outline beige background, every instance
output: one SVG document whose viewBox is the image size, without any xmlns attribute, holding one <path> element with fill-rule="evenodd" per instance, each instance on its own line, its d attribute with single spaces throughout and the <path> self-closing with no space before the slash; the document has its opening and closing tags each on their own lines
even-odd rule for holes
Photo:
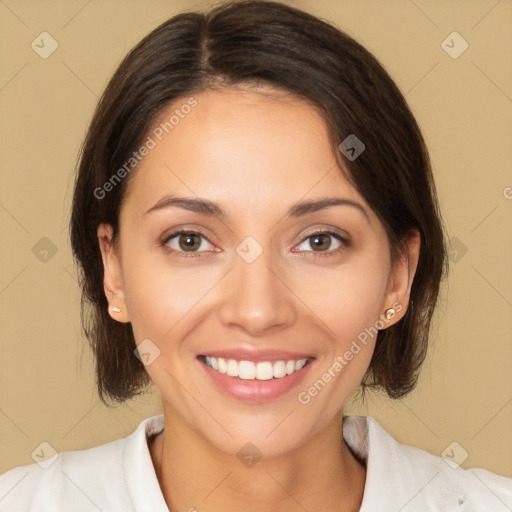
<svg viewBox="0 0 512 512">
<path fill-rule="evenodd" d="M 508 0 L 437 1 L 433 0 L 296 1 L 292 4 L 335 22 L 376 54 L 405 93 L 429 145 L 449 236 L 453 241 L 451 276 L 439 308 L 430 352 L 417 391 L 398 403 L 377 395 L 370 397 L 366 406 L 356 402 L 347 407 L 348 413 L 374 415 L 398 440 L 440 454 L 455 440 L 458 444 L 453 452 L 456 457 L 469 453 L 462 467 L 483 467 L 512 477 L 512 223 L 512 3 Z M 1 330 L 0 425 L 0 473 L 14 466 L 32 462 L 31 453 L 44 440 L 60 451 L 91 447 L 129 434 L 143 418 L 160 412 L 158 396 L 147 396 L 110 410 L 100 405 L 94 387 L 90 353 L 81 336 L 79 321 L 79 299 L 67 234 L 72 178 L 77 152 L 100 93 L 122 57 L 142 37 L 167 18 L 184 9 L 204 8 L 209 2 L 182 1 L 76 0 L 46 1 L 0 0 L 2 50 L 0 84 L 2 185 L 0 203 L 2 249 L 0 279 Z M 443 51 L 441 42 L 455 30 L 470 44 L 456 60 Z M 43 30 L 58 42 L 58 49 L 44 60 L 30 46 Z"/>
</svg>

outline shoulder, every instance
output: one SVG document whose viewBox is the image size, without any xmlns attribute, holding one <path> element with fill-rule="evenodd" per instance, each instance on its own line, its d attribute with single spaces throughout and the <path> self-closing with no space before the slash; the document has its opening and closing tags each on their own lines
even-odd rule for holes
<svg viewBox="0 0 512 512">
<path fill-rule="evenodd" d="M 53 460 L 17 467 L 0 476 L 0 509 L 13 512 L 57 510 L 59 506 L 73 506 L 75 510 L 84 511 L 112 510 L 113 505 L 129 512 L 132 508 L 128 498 L 123 468 L 123 456 L 126 439 L 120 439 L 109 443 L 86 450 L 59 453 Z"/>
<path fill-rule="evenodd" d="M 398 443 L 375 419 L 368 417 L 352 417 L 353 422 L 366 427 L 365 445 L 367 461 L 367 479 L 364 498 L 361 512 L 367 512 L 394 507 L 403 512 L 412 511 L 433 511 L 442 510 L 446 512 L 510 512 L 512 508 L 512 479 L 481 468 L 463 469 L 448 458 L 445 459 L 418 448 Z"/>
</svg>

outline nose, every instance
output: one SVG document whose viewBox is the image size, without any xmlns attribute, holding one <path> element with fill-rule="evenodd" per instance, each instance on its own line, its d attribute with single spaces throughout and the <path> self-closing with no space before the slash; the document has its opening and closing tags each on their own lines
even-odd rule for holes
<svg viewBox="0 0 512 512">
<path fill-rule="evenodd" d="M 284 275 L 275 267 L 273 269 L 265 250 L 254 262 L 248 263 L 241 258 L 236 258 L 233 269 L 223 284 L 223 291 L 224 297 L 219 308 L 219 313 L 221 321 L 226 327 L 239 330 L 253 336 L 269 335 L 293 325 L 297 317 L 297 312 L 294 302 L 294 293 L 288 286 Z"/>
</svg>

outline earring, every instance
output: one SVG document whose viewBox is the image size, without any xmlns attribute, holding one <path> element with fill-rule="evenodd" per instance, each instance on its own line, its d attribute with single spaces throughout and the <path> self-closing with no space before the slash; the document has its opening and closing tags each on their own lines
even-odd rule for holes
<svg viewBox="0 0 512 512">
<path fill-rule="evenodd" d="M 119 307 L 115 306 L 114 306 L 111 308 L 112 312 L 117 313 L 121 312 L 121 309 Z"/>
<path fill-rule="evenodd" d="M 386 310 L 384 314 L 386 319 L 389 320 L 395 315 L 395 310 L 394 308 L 390 308 Z"/>
</svg>

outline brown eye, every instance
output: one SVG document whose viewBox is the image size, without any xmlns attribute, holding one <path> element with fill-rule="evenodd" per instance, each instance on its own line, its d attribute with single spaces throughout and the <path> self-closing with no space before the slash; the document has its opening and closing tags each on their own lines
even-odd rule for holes
<svg viewBox="0 0 512 512">
<path fill-rule="evenodd" d="M 348 246 L 348 241 L 339 234 L 335 232 L 324 231 L 314 233 L 306 237 L 300 244 L 295 252 L 323 253 L 334 254 L 338 252 L 338 249 L 342 249 L 344 246 Z M 338 243 L 333 248 L 333 239 L 335 244 Z"/>
<path fill-rule="evenodd" d="M 327 234 L 315 234 L 309 238 L 311 247 L 324 251 L 329 249 L 331 245 L 331 236 Z"/>
<path fill-rule="evenodd" d="M 201 239 L 199 235 L 192 233 L 188 234 L 184 234 L 180 235 L 178 239 L 179 248 L 185 251 L 195 251 L 200 247 L 201 243 Z"/>
<path fill-rule="evenodd" d="M 169 235 L 161 242 L 167 251 L 181 255 L 187 255 L 183 253 L 188 253 L 191 255 L 195 253 L 199 254 L 205 252 L 214 252 L 207 246 L 209 245 L 213 247 L 206 236 L 198 232 L 180 230 Z M 206 243 L 206 249 L 204 246 Z"/>
</svg>

